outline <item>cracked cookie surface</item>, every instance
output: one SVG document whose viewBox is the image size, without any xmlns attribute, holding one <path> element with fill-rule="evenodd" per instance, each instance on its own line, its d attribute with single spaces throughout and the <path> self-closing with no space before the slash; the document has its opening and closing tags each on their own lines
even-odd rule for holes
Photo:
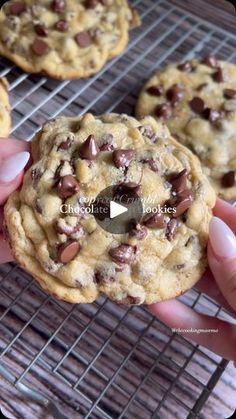
<svg viewBox="0 0 236 419">
<path fill-rule="evenodd" d="M 145 85 L 139 97 L 136 108 L 136 116 L 140 118 L 146 115 L 151 115 L 158 119 L 165 121 L 173 135 L 183 144 L 191 149 L 200 159 L 204 172 L 208 177 L 217 194 L 226 199 L 236 199 L 236 65 L 227 62 L 219 61 L 213 56 L 208 56 L 200 60 L 195 59 L 179 64 L 171 64 L 157 72 Z"/>
<path fill-rule="evenodd" d="M 4 78 L 0 78 L 0 137 L 6 137 L 9 135 L 11 123 L 10 110 L 10 106 L 8 92 L 8 83 L 6 79 Z"/>
<path fill-rule="evenodd" d="M 25 71 L 31 73 L 45 73 L 52 77 L 60 79 L 70 79 L 84 77 L 94 74 L 102 68 L 106 61 L 120 54 L 125 48 L 128 42 L 128 32 L 131 27 L 139 24 L 138 14 L 129 7 L 127 0 L 43 0 L 39 2 L 34 0 L 12 0 L 5 3 L 0 12 L 0 54 L 11 60 Z"/>
<path fill-rule="evenodd" d="M 8 238 L 17 261 L 36 278 L 43 288 L 56 297 L 74 303 L 92 302 L 102 293 L 119 304 L 148 304 L 177 296 L 193 286 L 200 278 L 206 267 L 206 247 L 211 210 L 215 202 L 215 194 L 202 170 L 198 159 L 186 148 L 172 138 L 166 125 L 149 116 L 139 121 L 125 115 L 110 114 L 94 117 L 91 113 L 72 118 L 61 117 L 47 122 L 32 142 L 33 166 L 25 173 L 22 188 L 11 195 L 5 207 L 5 220 Z M 80 211 L 86 199 L 93 198 L 109 185 L 118 185 L 122 189 L 135 189 L 143 201 L 153 208 L 160 206 L 175 209 L 175 213 L 164 212 L 149 214 L 145 207 L 143 218 L 128 234 L 111 234 L 100 227 L 92 214 Z M 73 209 L 73 213 L 62 213 L 62 204 Z"/>
</svg>

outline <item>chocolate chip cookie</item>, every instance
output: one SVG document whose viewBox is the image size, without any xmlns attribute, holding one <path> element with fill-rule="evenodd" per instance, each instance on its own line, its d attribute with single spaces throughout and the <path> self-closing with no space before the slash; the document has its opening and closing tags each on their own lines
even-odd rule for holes
<svg viewBox="0 0 236 419">
<path fill-rule="evenodd" d="M 215 193 L 202 171 L 199 161 L 192 152 L 172 138 L 166 125 L 149 116 L 139 121 L 126 115 L 109 114 L 95 117 L 91 113 L 80 117 L 69 118 L 61 117 L 47 122 L 32 142 L 33 165 L 25 174 L 22 188 L 10 196 L 5 207 L 5 220 L 8 239 L 16 260 L 37 279 L 43 288 L 56 297 L 72 303 L 85 303 L 94 301 L 99 295 L 104 294 L 119 304 L 133 304 L 152 303 L 177 296 L 193 286 L 200 278 L 206 266 L 206 247 L 211 210 L 215 202 Z M 135 191 L 143 202 L 143 216 L 138 224 L 131 223 L 129 232 L 124 234 L 112 234 L 104 230 L 96 221 L 93 214 L 86 211 L 89 202 L 111 184 L 122 194 Z"/>
<path fill-rule="evenodd" d="M 126 47 L 128 40 L 128 32 L 131 27 L 139 24 L 139 18 L 136 12 L 129 7 L 127 0 L 43 0 L 39 2 L 34 0 L 12 0 L 5 3 L 0 12 L 0 54 L 11 60 L 25 71 L 31 73 L 38 73 L 43 72 L 56 79 L 73 79 L 91 75 L 100 70 L 106 61 L 120 54 Z"/>
<path fill-rule="evenodd" d="M 199 158 L 202 164 L 203 170 L 211 182 L 217 194 L 226 199 L 236 199 L 236 66 L 230 63 L 219 61 L 215 57 L 210 55 L 200 60 L 195 59 L 179 64 L 172 64 L 157 72 L 145 85 L 137 102 L 136 113 L 137 117 L 142 117 L 149 114 L 160 120 L 165 121 L 173 135 L 183 144 L 191 149 Z"/>
<path fill-rule="evenodd" d="M 0 137 L 6 137 L 9 135 L 11 123 L 10 110 L 10 106 L 8 92 L 8 84 L 6 79 L 4 78 L 0 78 Z"/>
</svg>

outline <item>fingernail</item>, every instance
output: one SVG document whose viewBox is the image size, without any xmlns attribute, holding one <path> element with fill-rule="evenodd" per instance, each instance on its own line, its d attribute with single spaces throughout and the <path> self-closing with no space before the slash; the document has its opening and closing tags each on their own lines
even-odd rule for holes
<svg viewBox="0 0 236 419">
<path fill-rule="evenodd" d="M 214 252 L 217 256 L 222 257 L 228 258 L 236 256 L 236 239 L 235 235 L 232 231 L 221 219 L 217 217 L 213 217 L 210 223 L 209 230 L 210 242 Z"/>
<path fill-rule="evenodd" d="M 30 156 L 29 152 L 20 152 L 13 155 L 1 161 L 0 166 L 0 183 L 8 183 L 15 179 L 19 173 L 23 170 L 27 163 L 30 157 Z"/>
</svg>

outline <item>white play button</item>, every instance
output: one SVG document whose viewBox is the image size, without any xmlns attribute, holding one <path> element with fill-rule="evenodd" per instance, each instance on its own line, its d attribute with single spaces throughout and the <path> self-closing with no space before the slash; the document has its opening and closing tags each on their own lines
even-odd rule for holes
<svg viewBox="0 0 236 419">
<path fill-rule="evenodd" d="M 110 201 L 110 218 L 112 219 L 128 211 L 128 208 L 124 207 L 126 206 L 121 205 L 114 201 Z"/>
</svg>

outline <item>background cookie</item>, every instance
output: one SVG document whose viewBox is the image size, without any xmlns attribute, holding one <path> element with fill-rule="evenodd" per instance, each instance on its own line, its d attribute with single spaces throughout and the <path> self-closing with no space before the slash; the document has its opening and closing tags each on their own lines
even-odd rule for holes
<svg viewBox="0 0 236 419">
<path fill-rule="evenodd" d="M 97 117 L 87 114 L 83 117 L 71 118 L 60 117 L 45 124 L 32 142 L 33 165 L 25 175 L 22 188 L 10 197 L 5 207 L 5 218 L 11 246 L 16 259 L 24 267 L 54 296 L 73 303 L 91 302 L 103 293 L 120 304 L 134 304 L 149 303 L 175 297 L 194 285 L 201 276 L 206 266 L 205 250 L 208 234 L 208 226 L 215 200 L 215 194 L 203 173 L 198 159 L 186 148 L 171 138 L 166 126 L 150 117 L 139 121 L 125 115 L 110 114 Z M 85 198 L 94 198 L 102 190 L 111 185 L 119 185 L 120 191 L 135 190 L 153 209 L 160 205 L 176 209 L 176 213 L 145 214 L 141 224 L 133 226 L 130 232 L 125 234 L 111 234 L 101 228 L 91 214 L 78 214 Z M 64 214 L 60 210 L 62 203 L 74 207 L 74 213 Z"/>
<path fill-rule="evenodd" d="M 8 84 L 6 79 L 4 78 L 0 78 L 0 137 L 6 137 L 9 135 L 11 123 L 10 112 L 10 106 L 8 92 Z"/>
<path fill-rule="evenodd" d="M 106 61 L 120 54 L 124 49 L 128 41 L 128 32 L 130 27 L 140 23 L 137 14 L 130 9 L 127 0 L 43 0 L 39 2 L 32 0 L 12 0 L 4 4 L 0 13 L 0 54 L 12 60 L 25 71 L 31 73 L 43 72 L 55 78 L 62 79 L 70 79 L 88 76 L 97 72 L 104 65 Z"/>
<path fill-rule="evenodd" d="M 196 59 L 180 64 L 172 64 L 157 72 L 145 85 L 137 102 L 136 113 L 138 118 L 149 114 L 166 122 L 172 134 L 182 143 L 188 147 L 199 157 L 205 173 L 208 177 L 217 193 L 225 199 L 231 199 L 236 198 L 236 66 L 226 62 L 219 61 L 211 55 L 201 61 Z"/>
</svg>

